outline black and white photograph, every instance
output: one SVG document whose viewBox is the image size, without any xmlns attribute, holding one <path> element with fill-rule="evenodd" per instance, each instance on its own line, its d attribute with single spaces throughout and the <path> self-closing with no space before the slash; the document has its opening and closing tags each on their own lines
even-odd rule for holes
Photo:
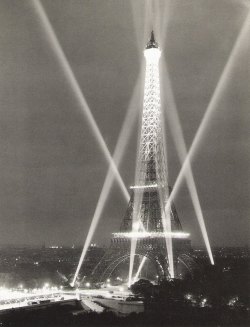
<svg viewBox="0 0 250 327">
<path fill-rule="evenodd" d="M 161 327 L 246 327 L 250 325 L 250 73 L 250 0 L 0 0 L 0 326 L 5 327 Z"/>
</svg>

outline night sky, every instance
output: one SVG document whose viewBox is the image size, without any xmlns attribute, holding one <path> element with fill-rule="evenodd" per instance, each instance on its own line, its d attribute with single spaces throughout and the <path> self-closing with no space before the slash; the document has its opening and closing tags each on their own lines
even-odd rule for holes
<svg viewBox="0 0 250 327">
<path fill-rule="evenodd" d="M 31 0 L 0 0 L 0 244 L 83 244 L 88 230 L 107 171 L 108 165 L 62 71 Z M 42 0 L 45 9 L 110 151 L 113 152 L 143 61 L 143 48 L 146 41 L 144 30 L 144 0 L 129 1 L 125 0 Z M 250 92 L 250 30 L 235 60 L 228 82 L 201 142 L 192 165 L 211 245 L 239 246 L 249 244 L 250 178 L 249 166 L 250 158 Z M 177 0 L 167 1 L 161 0 L 154 10 L 153 19 L 156 29 L 169 17 L 162 49 L 162 60 L 167 62 L 175 98 L 186 142 L 190 145 L 249 10 L 248 1 L 226 0 Z M 110 195 L 95 236 L 95 241 L 99 244 L 107 243 L 111 232 L 118 230 L 126 208 L 126 203 L 116 183 Z M 203 245 L 202 238 L 187 189 L 184 183 L 175 202 L 184 230 L 191 233 L 192 244 Z M 135 167 L 138 120 L 133 131 L 120 168 L 121 173 L 127 187 L 133 184 Z M 168 126 L 166 133 L 170 184 L 174 185 L 180 166 Z M 139 110 L 140 101 L 139 97 L 134 104 L 135 110 Z M 147 23 L 145 31 L 150 32 L 151 23 Z"/>
</svg>

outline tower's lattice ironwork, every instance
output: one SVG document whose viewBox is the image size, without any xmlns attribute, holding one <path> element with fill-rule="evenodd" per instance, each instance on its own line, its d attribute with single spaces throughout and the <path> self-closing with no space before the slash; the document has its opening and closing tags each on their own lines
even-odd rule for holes
<svg viewBox="0 0 250 327">
<path fill-rule="evenodd" d="M 138 237 L 136 243 L 136 255 L 146 257 L 154 263 L 157 271 L 158 276 L 163 278 L 174 277 L 174 270 L 178 276 L 177 263 L 185 261 L 186 266 L 190 265 L 189 254 L 191 249 L 189 240 L 183 237 L 182 227 L 178 217 L 177 212 L 173 204 L 166 206 L 171 190 L 168 184 L 168 179 L 163 129 L 160 96 L 159 69 L 159 61 L 161 53 L 152 31 L 151 37 L 144 52 L 146 60 L 146 69 L 144 95 L 140 141 L 137 162 L 135 181 L 135 185 L 131 187 L 131 198 L 126 212 L 121 224 L 120 233 L 114 233 L 111 241 L 111 245 L 99 263 L 95 268 L 92 274 L 93 279 L 97 281 L 103 281 L 109 278 L 118 265 L 130 256 L 131 241 L 133 237 L 133 233 L 137 233 Z M 131 238 L 127 236 L 131 234 Z M 180 238 L 174 236 L 180 236 Z"/>
</svg>

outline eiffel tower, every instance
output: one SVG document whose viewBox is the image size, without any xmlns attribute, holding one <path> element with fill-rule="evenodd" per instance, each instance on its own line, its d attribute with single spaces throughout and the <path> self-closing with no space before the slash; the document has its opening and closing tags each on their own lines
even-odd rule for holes
<svg viewBox="0 0 250 327">
<path fill-rule="evenodd" d="M 121 224 L 120 232 L 113 234 L 110 246 L 103 257 L 92 272 L 92 280 L 99 282 L 103 282 L 108 279 L 119 265 L 130 257 L 132 239 L 136 237 L 136 248 L 135 255 L 149 259 L 155 266 L 158 276 L 162 279 L 166 278 L 181 277 L 178 271 L 178 264 L 182 263 L 190 270 L 193 262 L 190 256 L 191 248 L 191 244 L 187 233 L 182 232 L 182 227 L 177 212 L 173 203 L 169 204 L 167 203 L 171 189 L 168 184 L 168 180 L 162 121 L 160 94 L 159 71 L 159 61 L 161 53 L 152 31 L 150 40 L 147 44 L 144 54 L 146 61 L 146 69 L 144 95 L 140 141 L 137 163 L 135 181 L 135 185 L 131 187 L 131 197 L 124 217 Z"/>
</svg>

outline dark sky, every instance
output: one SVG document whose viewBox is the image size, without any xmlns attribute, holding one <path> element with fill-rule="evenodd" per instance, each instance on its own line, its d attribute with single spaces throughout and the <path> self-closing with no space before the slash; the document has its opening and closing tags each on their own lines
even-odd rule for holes
<svg viewBox="0 0 250 327">
<path fill-rule="evenodd" d="M 0 0 L 0 244 L 83 244 L 104 180 L 108 166 L 56 58 L 31 0 Z M 144 34 L 144 0 L 127 1 L 123 0 L 42 0 L 44 7 L 107 144 L 111 152 L 113 152 L 139 72 L 143 58 Z M 249 245 L 250 188 L 249 184 L 250 140 L 249 126 L 250 122 L 250 60 L 249 47 L 250 31 L 248 37 L 237 55 L 228 82 L 210 122 L 193 162 L 194 175 L 212 247 L 218 245 Z M 161 60 L 167 61 L 174 94 L 186 141 L 190 145 L 247 14 L 247 1 L 219 0 L 189 0 L 159 1 L 160 15 L 155 8 L 154 21 L 158 27 L 168 15 L 169 21 Z M 127 206 L 118 187 L 114 185 L 94 238 L 100 245 L 109 237 L 111 232 L 118 229 Z M 202 239 L 188 192 L 184 184 L 177 198 L 176 205 L 184 229 L 191 233 L 193 244 L 202 245 Z M 121 166 L 121 173 L 127 186 L 133 185 L 136 151 L 137 128 L 135 128 Z M 171 136 L 167 128 L 168 160 L 170 185 L 174 183 L 180 167 Z M 135 105 L 135 111 L 140 103 L 139 98 Z"/>
</svg>

